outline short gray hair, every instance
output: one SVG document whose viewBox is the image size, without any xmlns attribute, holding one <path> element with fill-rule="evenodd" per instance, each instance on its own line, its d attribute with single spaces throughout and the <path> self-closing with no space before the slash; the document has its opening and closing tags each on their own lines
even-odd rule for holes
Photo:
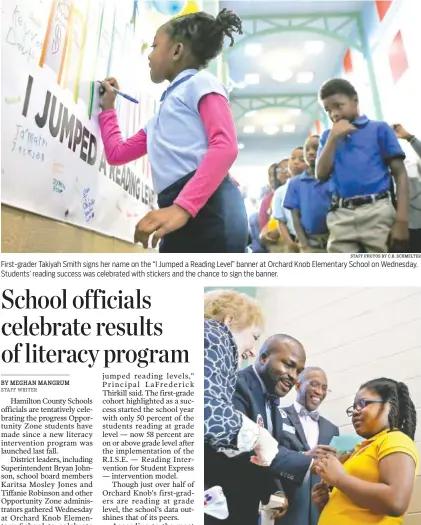
<svg viewBox="0 0 421 525">
<path fill-rule="evenodd" d="M 325 371 L 322 368 L 314 366 L 308 366 L 310 367 L 306 367 L 301 373 L 298 378 L 298 382 L 302 383 L 307 377 L 309 373 L 315 371 L 319 371 L 325 374 L 326 375 Z"/>
</svg>

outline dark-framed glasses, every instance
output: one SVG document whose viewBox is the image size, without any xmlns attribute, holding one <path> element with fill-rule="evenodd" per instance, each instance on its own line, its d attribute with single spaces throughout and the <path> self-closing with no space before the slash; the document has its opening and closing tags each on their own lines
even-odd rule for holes
<svg viewBox="0 0 421 525">
<path fill-rule="evenodd" d="M 347 416 L 352 417 L 354 411 L 357 410 L 362 410 L 368 406 L 369 405 L 375 403 L 384 403 L 384 399 L 373 399 L 361 398 L 359 401 L 352 406 L 347 409 L 346 412 Z"/>
</svg>

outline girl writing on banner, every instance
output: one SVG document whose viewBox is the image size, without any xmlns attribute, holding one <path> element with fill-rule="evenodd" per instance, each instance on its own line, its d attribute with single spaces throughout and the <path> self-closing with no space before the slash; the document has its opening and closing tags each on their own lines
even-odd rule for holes
<svg viewBox="0 0 421 525">
<path fill-rule="evenodd" d="M 245 207 L 239 189 L 227 173 L 238 155 L 236 132 L 225 88 L 219 80 L 206 70 L 207 64 L 221 53 L 225 35 L 234 43 L 233 33 L 242 34 L 242 22 L 234 12 L 223 9 L 216 18 L 202 11 L 174 18 L 158 29 L 149 58 L 151 78 L 155 84 L 167 80 L 171 83 L 162 96 L 159 111 L 137 134 L 127 140 L 122 139 L 114 106 L 116 95 L 111 87 L 120 88 L 115 78 L 107 78 L 103 83 L 106 91 L 103 97 L 100 125 L 107 161 L 112 165 L 121 165 L 148 154 L 151 167 L 154 188 L 158 195 L 158 209 L 149 212 L 136 226 L 134 242 L 141 242 L 146 249 L 151 233 L 153 248 L 160 241 L 159 252 L 165 253 L 245 253 L 248 239 L 248 223 Z"/>
</svg>

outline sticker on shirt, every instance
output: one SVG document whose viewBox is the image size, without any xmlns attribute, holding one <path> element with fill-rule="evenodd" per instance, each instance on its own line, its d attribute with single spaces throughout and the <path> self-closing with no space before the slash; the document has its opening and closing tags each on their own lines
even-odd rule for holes
<svg viewBox="0 0 421 525">
<path fill-rule="evenodd" d="M 258 413 L 257 420 L 257 424 L 260 426 L 264 428 L 265 426 L 264 427 L 264 422 L 263 417 L 259 414 Z"/>
<path fill-rule="evenodd" d="M 281 416 L 281 417 L 285 419 L 285 418 L 289 418 L 288 417 L 285 411 L 280 408 L 278 409 Z"/>
<path fill-rule="evenodd" d="M 284 423 L 282 427 L 283 431 L 285 431 L 294 434 L 296 433 L 296 429 L 292 426 L 285 424 Z"/>
</svg>

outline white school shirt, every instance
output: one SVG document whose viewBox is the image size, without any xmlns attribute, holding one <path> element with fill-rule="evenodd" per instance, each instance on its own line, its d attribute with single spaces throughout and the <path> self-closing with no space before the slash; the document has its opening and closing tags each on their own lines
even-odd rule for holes
<svg viewBox="0 0 421 525">
<path fill-rule="evenodd" d="M 292 214 L 291 210 L 283 207 L 284 202 L 286 195 L 289 186 L 290 178 L 284 184 L 277 188 L 274 194 L 273 201 L 273 205 L 272 216 L 277 220 L 285 223 L 290 234 L 296 236 L 296 234 L 293 223 Z"/>
<path fill-rule="evenodd" d="M 227 93 L 222 83 L 214 76 L 206 70 L 187 69 L 181 72 L 168 87 L 158 112 L 151 119 L 144 128 L 147 138 L 147 149 L 151 170 L 154 189 L 158 194 L 175 182 L 198 168 L 209 146 L 208 139 L 198 109 L 199 103 L 203 96 L 212 93 L 217 93 L 228 99 Z M 179 80 L 190 75 L 194 75 L 184 82 L 177 84 Z"/>
<path fill-rule="evenodd" d="M 304 416 L 300 415 L 301 408 L 303 408 L 301 404 L 294 400 L 294 407 L 297 413 L 299 418 L 310 449 L 311 449 L 317 446 L 319 437 L 319 426 L 318 422 L 313 420 L 310 416 Z"/>
</svg>

